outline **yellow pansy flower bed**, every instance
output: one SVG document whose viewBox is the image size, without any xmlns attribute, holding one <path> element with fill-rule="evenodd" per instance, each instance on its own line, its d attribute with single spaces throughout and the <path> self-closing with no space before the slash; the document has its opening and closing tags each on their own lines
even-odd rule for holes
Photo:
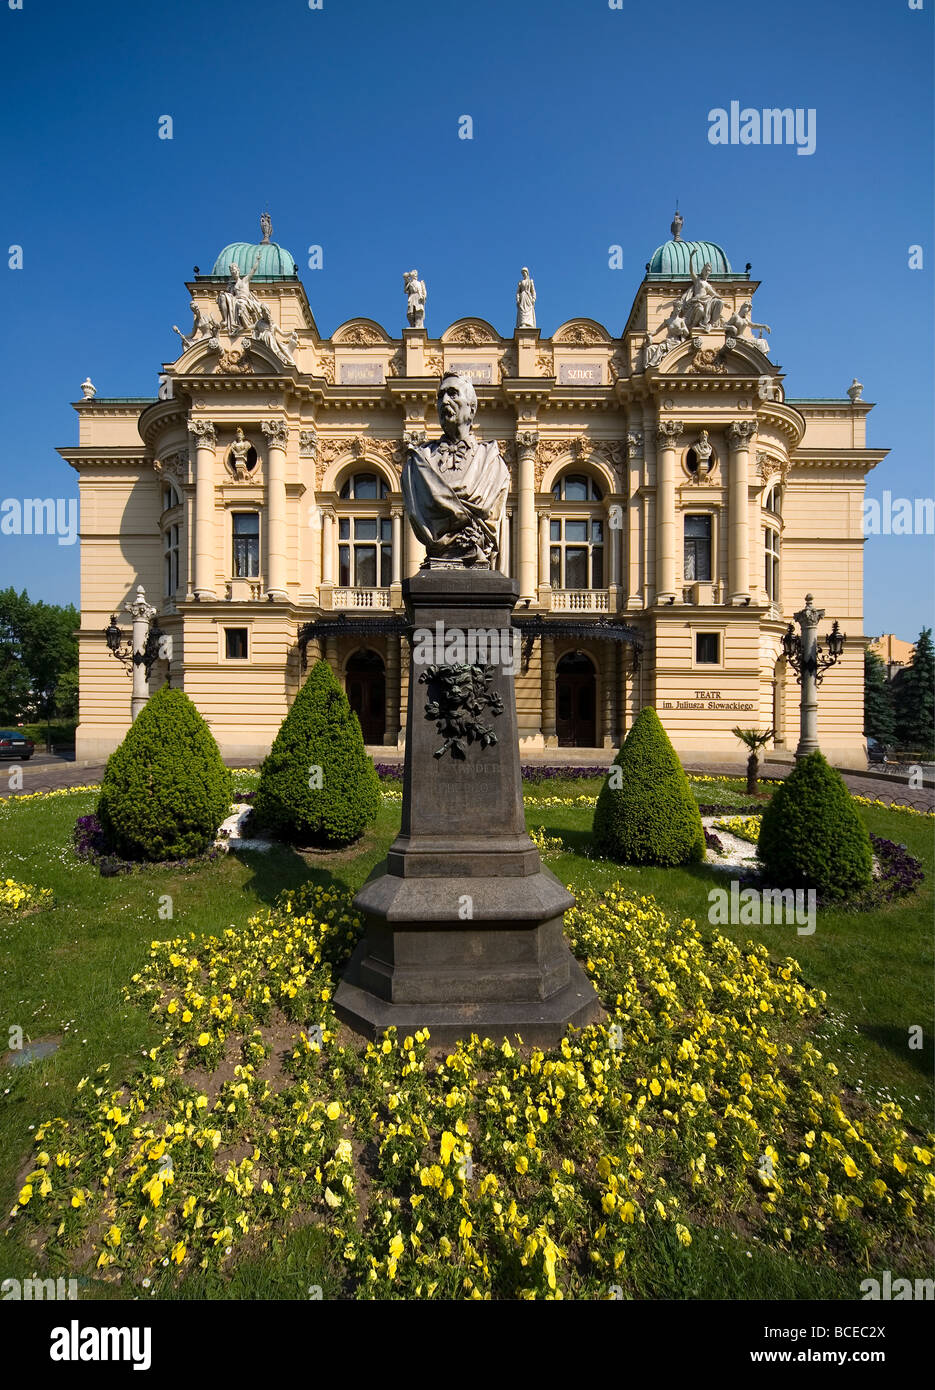
<svg viewBox="0 0 935 1390">
<path fill-rule="evenodd" d="M 601 896 L 582 895 L 566 919 L 567 936 L 605 1003 L 606 1019 L 547 1050 L 504 1039 L 477 1039 L 438 1052 L 425 1028 L 401 1037 L 393 1030 L 372 1044 L 341 1040 L 333 1007 L 334 989 L 361 927 L 347 895 L 311 886 L 282 895 L 278 906 L 208 940 L 153 941 L 147 965 L 128 984 L 127 997 L 151 1009 L 162 1037 L 123 1085 L 104 1067 L 81 1080 L 73 1112 L 47 1121 L 37 1130 L 35 1166 L 11 1198 L 15 1221 L 36 1224 L 50 1255 L 68 1262 L 84 1249 L 97 1276 L 156 1292 L 196 1269 L 226 1271 L 244 1250 L 263 1249 L 298 1221 L 316 1222 L 331 1241 L 333 1262 L 348 1289 L 361 1298 L 609 1298 L 628 1283 L 648 1243 L 691 1261 L 700 1235 L 741 1218 L 764 1246 L 819 1265 L 863 1269 L 876 1252 L 911 1247 L 935 1192 L 932 1138 L 911 1131 L 893 1102 L 878 1109 L 838 1089 L 835 1072 L 808 1035 L 826 1004 L 792 959 L 772 962 L 764 947 L 703 935 L 692 920 L 674 921 L 651 899 L 617 886 Z M 271 1058 L 271 1038 L 292 1037 L 284 1054 Z"/>
<path fill-rule="evenodd" d="M 31 912 L 51 906 L 54 900 L 52 890 L 47 888 L 37 888 L 33 885 L 19 882 L 10 877 L 0 877 L 0 920 L 21 917 Z"/>
</svg>

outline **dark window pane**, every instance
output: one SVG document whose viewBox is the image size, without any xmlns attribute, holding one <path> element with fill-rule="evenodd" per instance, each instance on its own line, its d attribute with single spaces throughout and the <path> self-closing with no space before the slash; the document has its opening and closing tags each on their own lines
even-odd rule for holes
<svg viewBox="0 0 935 1390">
<path fill-rule="evenodd" d="M 561 500 L 561 482 L 557 482 L 553 485 L 552 492 L 553 499 Z"/>
<path fill-rule="evenodd" d="M 719 660 L 719 648 L 720 636 L 716 633 L 696 633 L 696 664 L 717 664 Z"/>
<path fill-rule="evenodd" d="M 561 520 L 550 520 L 550 541 L 557 542 L 561 540 Z"/>
<path fill-rule="evenodd" d="M 565 520 L 565 538 L 566 542 L 588 542 L 588 522 L 584 520 L 579 521 Z"/>
<path fill-rule="evenodd" d="M 235 536 L 233 543 L 233 576 L 242 578 L 257 577 L 259 573 L 259 542 L 257 536 Z"/>
<path fill-rule="evenodd" d="M 355 585 L 362 587 L 376 587 L 376 546 L 355 546 Z"/>
<path fill-rule="evenodd" d="M 385 499 L 389 494 L 389 490 L 388 486 L 384 480 L 380 479 L 379 486 L 379 495 L 381 499 Z"/>
<path fill-rule="evenodd" d="M 592 543 L 600 544 L 603 540 L 603 522 L 596 520 L 591 522 L 591 537 Z"/>
<path fill-rule="evenodd" d="M 558 546 L 550 549 L 550 584 L 553 589 L 562 589 L 561 563 L 561 550 Z"/>
<path fill-rule="evenodd" d="M 246 628 L 225 628 L 226 644 L 226 655 L 228 659 L 247 660 L 247 652 L 248 634 Z"/>
<path fill-rule="evenodd" d="M 685 518 L 685 529 L 684 533 L 686 537 L 711 538 L 711 517 L 707 515 L 687 514 Z"/>
<path fill-rule="evenodd" d="M 377 480 L 375 475 L 359 474 L 353 478 L 353 495 L 356 500 L 377 500 Z"/>
<path fill-rule="evenodd" d="M 390 542 L 392 535 L 392 521 L 388 518 L 383 518 L 380 522 L 380 536 L 383 541 Z"/>
<path fill-rule="evenodd" d="M 377 537 L 377 522 L 376 518 L 357 518 L 354 523 L 354 532 L 356 540 L 375 540 Z"/>
<path fill-rule="evenodd" d="M 564 481 L 564 495 L 566 501 L 588 501 L 588 478 L 580 476 L 568 476 Z"/>
<path fill-rule="evenodd" d="M 350 583 L 350 547 L 342 544 L 339 548 L 339 585 L 342 587 L 349 587 Z"/>
<path fill-rule="evenodd" d="M 342 487 L 339 495 L 341 499 L 348 500 L 351 496 L 351 481 L 347 480 Z"/>
<path fill-rule="evenodd" d="M 390 586 L 392 574 L 392 547 L 386 543 L 381 546 L 381 568 L 380 585 L 385 588 Z"/>
<path fill-rule="evenodd" d="M 603 547 L 594 547 L 591 552 L 592 562 L 592 588 L 596 589 L 600 589 L 604 587 L 603 569 Z"/>
<path fill-rule="evenodd" d="M 259 536 L 259 515 L 255 513 L 233 513 L 233 530 L 235 535 L 242 536 Z"/>
<path fill-rule="evenodd" d="M 340 518 L 338 523 L 339 531 L 338 530 L 339 540 L 348 540 L 350 536 L 350 520 L 347 518 Z"/>
<path fill-rule="evenodd" d="M 570 589 L 588 589 L 588 552 L 587 548 L 566 547 L 565 554 L 565 588 Z"/>
</svg>

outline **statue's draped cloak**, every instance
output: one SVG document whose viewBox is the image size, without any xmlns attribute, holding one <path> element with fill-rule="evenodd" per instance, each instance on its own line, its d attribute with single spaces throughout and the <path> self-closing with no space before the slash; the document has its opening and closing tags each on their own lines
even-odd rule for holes
<svg viewBox="0 0 935 1390">
<path fill-rule="evenodd" d="M 481 529 L 486 543 L 478 548 L 476 559 L 488 558 L 494 564 L 497 556 L 499 524 L 509 485 L 509 474 L 495 441 L 477 442 L 467 465 L 461 471 L 442 469 L 438 443 L 410 447 L 402 474 L 402 490 L 405 507 L 416 535 L 425 546 L 428 555 L 438 557 L 450 552 L 455 559 L 463 554 L 458 534 L 474 522 Z"/>
</svg>

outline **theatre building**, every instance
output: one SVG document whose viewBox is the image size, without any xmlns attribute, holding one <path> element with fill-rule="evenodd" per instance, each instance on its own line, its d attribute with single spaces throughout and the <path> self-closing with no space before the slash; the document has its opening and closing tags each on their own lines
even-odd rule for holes
<svg viewBox="0 0 935 1390">
<path fill-rule="evenodd" d="M 407 443 L 437 436 L 436 391 L 444 370 L 469 376 L 479 398 L 474 433 L 498 441 L 512 481 L 500 532 L 500 567 L 518 582 L 521 667 L 515 679 L 522 749 L 617 747 L 642 706 L 654 706 L 681 756 L 694 761 L 739 757 L 733 726 L 772 728 L 777 753 L 791 755 L 797 741 L 799 688 L 782 655 L 782 633 L 809 593 L 848 636 L 844 654 L 820 687 L 819 740 L 825 754 L 842 765 L 864 766 L 862 500 L 867 472 L 887 454 L 866 444 L 868 405 L 856 380 L 842 399 L 792 398 L 766 326 L 770 296 L 714 242 L 682 240 L 680 219 L 650 258 L 629 312 L 609 303 L 607 327 L 589 318 L 572 319 L 545 336 L 514 308 L 514 286 L 503 286 L 503 319 L 519 321 L 507 336 L 479 317 L 397 329 L 355 316 L 322 338 L 291 254 L 274 242 L 265 216 L 262 241 L 231 244 L 187 284 L 194 324 L 177 335 L 181 352 L 162 368 L 158 398 L 111 398 L 86 381 L 77 404 L 78 444 L 59 451 L 80 477 L 81 586 L 79 759 L 97 759 L 117 746 L 130 724 L 130 685 L 102 636 L 113 612 L 128 630 L 126 606 L 142 583 L 172 654 L 152 666 L 150 689 L 168 681 L 190 694 L 229 759 L 265 754 L 313 659 L 327 658 L 357 711 L 368 747 L 401 747 L 405 734 L 409 652 L 401 584 L 426 558 L 404 515 L 400 479 Z"/>
</svg>

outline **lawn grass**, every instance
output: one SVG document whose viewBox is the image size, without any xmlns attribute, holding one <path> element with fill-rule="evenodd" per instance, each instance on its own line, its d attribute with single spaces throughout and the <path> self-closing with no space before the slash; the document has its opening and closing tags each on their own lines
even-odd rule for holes
<svg viewBox="0 0 935 1390">
<path fill-rule="evenodd" d="M 387 802 L 363 843 L 346 852 L 310 857 L 282 847 L 267 854 L 228 855 L 188 868 L 155 868 L 107 879 L 70 850 L 75 819 L 94 810 L 96 791 L 0 804 L 0 874 L 54 890 L 55 906 L 0 926 L 0 1022 L 5 1030 L 21 1026 L 26 1041 L 50 1036 L 62 1041 L 54 1056 L 22 1069 L 0 1069 L 0 1198 L 9 1208 L 27 1161 L 32 1128 L 55 1114 L 69 1115 L 79 1079 L 107 1060 L 115 1082 L 132 1072 L 142 1050 L 157 1040 L 147 1012 L 124 1001 L 122 988 L 146 960 L 151 940 L 190 932 L 196 939 L 241 924 L 280 893 L 309 880 L 353 893 L 383 856 L 399 826 L 400 802 Z M 902 843 L 922 862 L 927 878 L 911 898 L 868 913 L 822 910 L 814 936 L 798 936 L 793 927 L 707 927 L 708 891 L 728 877 L 714 868 L 637 869 L 585 858 L 593 809 L 588 805 L 548 805 L 549 799 L 595 797 L 601 782 L 567 779 L 527 787 L 527 822 L 562 840 L 566 852 L 548 857 L 549 868 L 574 889 L 602 892 L 617 882 L 654 897 L 672 918 L 693 917 L 705 931 L 763 943 L 777 960 L 792 955 L 801 963 L 807 984 L 827 991 L 829 1007 L 817 1043 L 841 1070 L 841 1083 L 874 1099 L 895 1099 L 922 1130 L 931 1126 L 933 837 L 931 819 L 873 807 L 859 808 L 870 831 Z M 826 1275 L 726 1231 L 704 1233 L 686 1253 L 645 1232 L 645 1260 L 631 1280 L 643 1296 L 656 1298 L 853 1297 L 857 1292 Z M 179 1298 L 295 1298 L 297 1284 L 322 1287 L 324 1297 L 339 1295 L 339 1275 L 329 1267 L 325 1241 L 313 1226 L 287 1233 L 271 1251 L 241 1260 L 231 1281 L 216 1274 L 191 1276 L 177 1289 Z M 24 1226 L 3 1231 L 4 1269 L 18 1276 L 41 1268 L 41 1256 Z M 763 804 L 744 795 L 742 783 L 722 779 L 692 784 L 700 801 L 747 808 Z M 908 1045 L 910 1024 L 921 1026 L 926 1048 L 913 1052 Z M 234 783 L 241 792 L 255 784 L 255 775 L 240 773 Z M 114 1287 L 94 1285 L 94 1296 L 115 1296 Z"/>
</svg>

